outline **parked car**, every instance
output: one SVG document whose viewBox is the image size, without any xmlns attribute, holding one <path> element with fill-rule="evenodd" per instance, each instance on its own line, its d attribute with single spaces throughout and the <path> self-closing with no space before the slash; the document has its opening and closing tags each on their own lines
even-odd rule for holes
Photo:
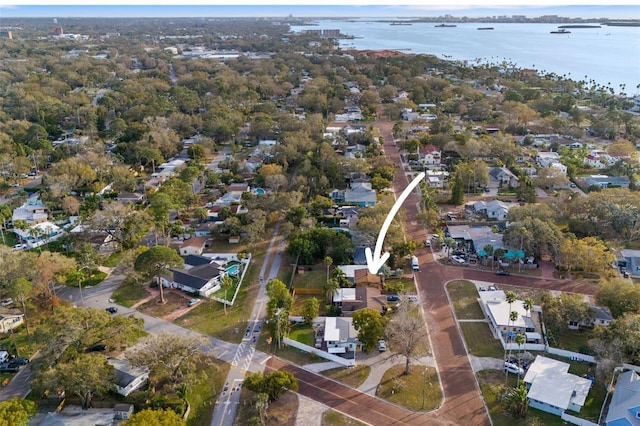
<svg viewBox="0 0 640 426">
<path fill-rule="evenodd" d="M 400 301 L 400 297 L 396 295 L 390 295 L 385 299 L 389 302 L 396 302 Z"/>
<path fill-rule="evenodd" d="M 4 363 L 0 365 L 0 373 L 11 373 L 19 371 L 19 370 L 21 366 L 16 364 L 12 364 Z"/>
<path fill-rule="evenodd" d="M 95 344 L 87 349 L 86 352 L 100 352 L 105 351 L 107 347 L 106 346 L 105 344 Z"/>
<path fill-rule="evenodd" d="M 111 314 L 113 314 L 117 313 L 118 309 L 115 307 L 107 307 L 106 310 L 108 312 Z"/>
<path fill-rule="evenodd" d="M 419 302 L 418 301 L 418 296 L 416 295 L 408 295 L 407 298 L 410 302 L 415 303 Z"/>
<path fill-rule="evenodd" d="M 459 256 L 454 255 L 454 256 L 451 257 L 451 261 L 454 263 L 460 264 L 464 264 L 466 262 L 465 259 Z"/>
<path fill-rule="evenodd" d="M 506 270 L 499 270 L 494 274 L 498 275 L 509 276 L 510 274 L 510 272 Z"/>
<path fill-rule="evenodd" d="M 197 298 L 193 298 L 188 301 L 188 306 L 190 307 L 195 305 L 201 301 L 202 300 Z"/>
<path fill-rule="evenodd" d="M 15 357 L 10 360 L 10 364 L 23 365 L 25 365 L 29 363 L 30 361 L 28 358 L 24 357 Z"/>
<path fill-rule="evenodd" d="M 378 348 L 380 352 L 383 352 L 387 350 L 386 340 L 379 340 L 378 343 Z"/>
<path fill-rule="evenodd" d="M 8 298 L 6 299 L 5 299 L 0 302 L 0 306 L 2 306 L 4 307 L 12 305 L 14 302 L 12 298 Z"/>
<path fill-rule="evenodd" d="M 430 240 L 426 240 L 425 243 L 425 247 L 431 247 L 431 242 Z"/>
<path fill-rule="evenodd" d="M 516 364 L 515 363 L 507 362 L 505 360 L 504 367 L 504 371 L 522 376 L 524 376 L 524 370 Z"/>
</svg>

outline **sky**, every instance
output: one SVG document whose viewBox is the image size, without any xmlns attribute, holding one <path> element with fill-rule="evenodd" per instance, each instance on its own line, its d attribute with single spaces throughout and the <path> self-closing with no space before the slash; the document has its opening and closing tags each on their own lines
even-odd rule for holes
<svg viewBox="0 0 640 426">
<path fill-rule="evenodd" d="M 453 15 L 474 17 L 504 15 L 525 15 L 529 17 L 548 15 L 589 18 L 640 19 L 640 6 L 637 0 L 613 0 L 614 5 L 608 5 L 602 0 L 415 0 L 399 0 L 397 5 L 389 6 L 389 0 L 291 0 L 186 0 L 186 4 L 171 0 L 96 0 L 89 2 L 85 0 L 2 0 L 0 4 L 0 25 L 3 17 L 38 17 L 53 18 L 76 17 L 201 17 L 205 16 L 228 17 L 256 16 L 263 17 L 278 17 L 292 15 L 296 17 L 408 17 Z"/>
<path fill-rule="evenodd" d="M 400 5 L 389 6 L 389 0 L 325 0 L 321 2 L 314 0 L 305 1 L 302 6 L 299 0 L 202 0 L 188 0 L 182 5 L 174 0 L 114 0 L 110 1 L 102 0 L 89 1 L 85 0 L 2 0 L 0 7 L 0 25 L 3 17 L 46 17 L 50 18 L 81 17 L 242 17 L 250 16 L 265 17 L 281 17 L 291 15 L 295 17 L 407 17 L 452 15 L 474 17 L 517 14 L 533 17 L 549 14 L 570 17 L 625 19 L 640 19 L 640 7 L 636 0 L 614 0 L 616 6 L 604 5 L 602 0 L 450 0 L 400 0 Z"/>
</svg>

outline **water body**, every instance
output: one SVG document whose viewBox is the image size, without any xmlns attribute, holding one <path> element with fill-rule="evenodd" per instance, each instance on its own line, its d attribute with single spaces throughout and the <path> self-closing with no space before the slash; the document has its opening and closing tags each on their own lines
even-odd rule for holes
<svg viewBox="0 0 640 426">
<path fill-rule="evenodd" d="M 370 18 L 349 21 L 337 20 L 319 20 L 316 26 L 291 27 L 294 32 L 309 29 L 337 29 L 356 38 L 339 41 L 342 49 L 375 50 L 400 50 L 409 53 L 431 54 L 443 59 L 488 63 L 511 62 L 522 68 L 533 68 L 539 71 L 552 72 L 576 80 L 593 80 L 600 85 L 610 85 L 617 93 L 622 91 L 620 85 L 624 85 L 624 92 L 629 95 L 640 94 L 640 27 L 569 28 L 569 34 L 550 34 L 561 24 L 471 23 L 455 24 L 455 27 L 435 27 L 436 23 L 414 23 L 410 25 L 392 25 L 388 22 L 374 22 Z M 493 30 L 479 31 L 478 27 L 493 27 Z"/>
</svg>

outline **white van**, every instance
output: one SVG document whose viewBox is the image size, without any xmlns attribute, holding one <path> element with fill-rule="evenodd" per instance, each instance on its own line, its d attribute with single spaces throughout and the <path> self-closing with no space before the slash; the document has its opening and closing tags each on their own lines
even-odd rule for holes
<svg viewBox="0 0 640 426">
<path fill-rule="evenodd" d="M 419 271 L 419 261 L 417 257 L 416 256 L 412 256 L 412 269 L 415 271 Z"/>
<path fill-rule="evenodd" d="M 505 361 L 504 366 L 504 371 L 522 376 L 524 376 L 524 370 L 516 364 Z"/>
</svg>

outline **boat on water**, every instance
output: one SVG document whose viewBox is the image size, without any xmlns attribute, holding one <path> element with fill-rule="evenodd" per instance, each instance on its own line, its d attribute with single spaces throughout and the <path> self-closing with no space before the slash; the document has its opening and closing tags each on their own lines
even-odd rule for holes
<svg viewBox="0 0 640 426">
<path fill-rule="evenodd" d="M 552 31 L 549 33 L 554 34 L 570 34 L 571 32 L 565 29 L 560 29 L 558 30 Z"/>
<path fill-rule="evenodd" d="M 450 24 L 438 24 L 440 25 L 435 25 L 435 27 L 444 28 L 451 27 L 455 27 L 458 25 Z"/>
<path fill-rule="evenodd" d="M 480 27 L 478 28 L 476 29 L 478 30 L 494 30 L 494 27 Z"/>
</svg>

